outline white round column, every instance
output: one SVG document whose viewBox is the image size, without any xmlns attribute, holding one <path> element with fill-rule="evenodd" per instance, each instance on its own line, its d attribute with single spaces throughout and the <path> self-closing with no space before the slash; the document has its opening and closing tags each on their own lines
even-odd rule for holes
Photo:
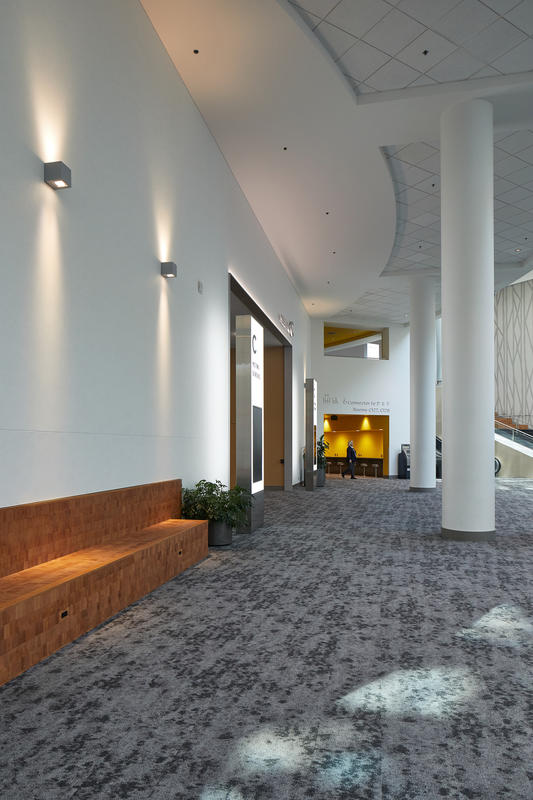
<svg viewBox="0 0 533 800">
<path fill-rule="evenodd" d="M 493 538 L 495 526 L 494 465 L 494 260 L 493 201 L 493 106 L 485 100 L 473 100 L 450 107 L 441 116 L 442 294 L 443 490 L 442 535 L 450 539 L 483 540 Z"/>
<path fill-rule="evenodd" d="M 411 278 L 410 345 L 410 491 L 425 492 L 434 491 L 436 486 L 436 413 L 435 400 L 436 366 L 435 313 L 435 284 L 433 279 L 421 276 Z"/>
</svg>

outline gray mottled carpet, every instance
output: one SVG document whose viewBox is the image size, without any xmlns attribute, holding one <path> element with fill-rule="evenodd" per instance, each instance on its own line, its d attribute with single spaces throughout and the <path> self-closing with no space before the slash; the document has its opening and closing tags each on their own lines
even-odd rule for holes
<svg viewBox="0 0 533 800">
<path fill-rule="evenodd" d="M 533 796 L 533 616 L 531 586 L 533 539 L 533 481 L 499 481 L 497 485 L 498 540 L 493 544 L 457 543 L 440 539 L 440 495 L 409 493 L 405 481 L 331 480 L 322 490 L 267 494 L 265 527 L 251 536 L 239 536 L 231 549 L 213 551 L 208 559 L 0 689 L 0 795 L 3 800 L 60 799 L 249 800 L 462 798 L 531 800 Z"/>
</svg>

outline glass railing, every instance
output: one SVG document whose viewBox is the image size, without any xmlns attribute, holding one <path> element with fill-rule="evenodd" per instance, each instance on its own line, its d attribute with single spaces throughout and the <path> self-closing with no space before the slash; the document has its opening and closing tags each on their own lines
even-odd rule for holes
<svg viewBox="0 0 533 800">
<path fill-rule="evenodd" d="M 533 449 L 533 436 L 526 432 L 513 427 L 499 420 L 495 420 L 495 433 L 496 433 L 512 441 L 529 448 Z"/>
</svg>

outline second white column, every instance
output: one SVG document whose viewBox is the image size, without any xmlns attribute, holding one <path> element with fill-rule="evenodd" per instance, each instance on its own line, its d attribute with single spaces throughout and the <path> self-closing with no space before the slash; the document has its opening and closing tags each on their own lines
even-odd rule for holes
<svg viewBox="0 0 533 800">
<path fill-rule="evenodd" d="M 433 279 L 421 276 L 411 278 L 410 351 L 410 445 L 411 452 L 410 490 L 421 492 L 434 490 L 436 486 L 436 420 L 435 397 L 436 370 L 435 311 L 435 284 Z"/>
</svg>

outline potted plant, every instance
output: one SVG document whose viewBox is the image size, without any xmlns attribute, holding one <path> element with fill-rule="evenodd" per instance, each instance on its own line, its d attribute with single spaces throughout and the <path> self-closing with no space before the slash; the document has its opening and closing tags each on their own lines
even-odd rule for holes
<svg viewBox="0 0 533 800">
<path fill-rule="evenodd" d="M 324 440 L 324 434 L 322 434 L 317 443 L 317 479 L 316 486 L 320 487 L 325 485 L 325 479 L 327 464 L 326 452 L 329 448 L 329 443 Z"/>
<path fill-rule="evenodd" d="M 209 523 L 208 528 L 208 546 L 219 546 L 232 544 L 232 531 L 246 522 L 247 511 L 252 502 L 252 497 L 249 491 L 237 485 L 229 490 L 221 481 L 209 482 L 201 479 L 193 489 L 185 489 L 183 494 L 182 517 L 190 519 L 207 519 Z"/>
</svg>

